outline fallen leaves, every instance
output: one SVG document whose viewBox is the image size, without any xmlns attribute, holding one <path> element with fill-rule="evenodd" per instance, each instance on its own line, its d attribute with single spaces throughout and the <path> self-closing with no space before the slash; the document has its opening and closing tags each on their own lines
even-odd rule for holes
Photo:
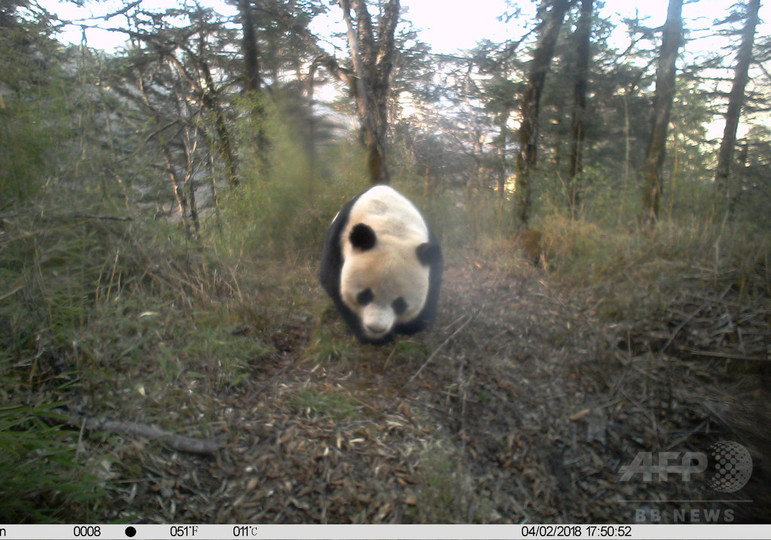
<svg viewBox="0 0 771 540">
<path fill-rule="evenodd" d="M 610 323 L 597 320 L 586 299 L 555 289 L 534 269 L 505 269 L 458 264 L 447 269 L 440 317 L 433 330 L 418 337 L 426 352 L 403 359 L 397 349 L 373 348 L 365 366 L 344 358 L 301 361 L 308 332 L 283 332 L 278 353 L 259 366 L 235 392 L 209 395 L 213 424 L 230 439 L 213 459 L 160 451 L 153 445 L 134 451 L 132 459 L 141 459 L 141 475 L 131 475 L 118 495 L 144 521 L 320 523 L 363 523 L 424 521 L 499 522 L 625 522 L 633 520 L 636 507 L 626 500 L 701 499 L 703 488 L 696 483 L 619 482 L 617 467 L 632 460 L 638 451 L 705 449 L 717 433 L 733 430 L 749 445 L 769 411 L 755 406 L 768 396 L 751 375 L 726 371 L 726 360 L 740 357 L 768 358 L 768 309 L 738 302 L 732 291 L 683 290 L 662 319 Z M 763 505 L 765 495 L 753 495 Z"/>
</svg>

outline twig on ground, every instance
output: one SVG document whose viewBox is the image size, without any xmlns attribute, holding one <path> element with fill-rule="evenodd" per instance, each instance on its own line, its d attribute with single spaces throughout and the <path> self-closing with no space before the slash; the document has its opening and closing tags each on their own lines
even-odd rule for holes
<svg viewBox="0 0 771 540">
<path fill-rule="evenodd" d="M 462 324 L 439 345 L 429 356 L 421 366 L 403 386 L 403 388 L 410 384 L 434 358 L 446 345 L 448 343 L 474 319 L 479 312 L 478 310 L 468 317 L 466 321 Z"/>
<path fill-rule="evenodd" d="M 79 218 L 92 219 L 102 221 L 108 220 L 113 221 L 123 221 L 121 222 L 133 221 L 133 217 L 123 216 L 99 215 L 80 213 L 74 213 L 70 216 L 74 218 Z"/>
<path fill-rule="evenodd" d="M 158 439 L 170 448 L 179 451 L 198 454 L 214 454 L 225 444 L 222 437 L 203 439 L 175 434 L 153 425 L 129 421 L 118 421 L 75 414 L 59 409 L 53 411 L 61 415 L 64 422 L 75 427 L 79 427 L 83 430 L 96 431 L 109 431 L 153 440 Z"/>
</svg>

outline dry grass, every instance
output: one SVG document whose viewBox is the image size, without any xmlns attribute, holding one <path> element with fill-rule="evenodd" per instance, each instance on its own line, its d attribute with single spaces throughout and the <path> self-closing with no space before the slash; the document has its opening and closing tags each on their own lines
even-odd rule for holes
<svg viewBox="0 0 771 540">
<path fill-rule="evenodd" d="M 503 239 L 493 240 L 485 253 L 449 250 L 439 318 L 430 331 L 380 347 L 356 343 L 317 285 L 315 258 L 304 255 L 213 254 L 213 249 L 147 236 L 131 222 L 64 224 L 8 222 L 2 247 L 11 262 L 3 267 L 2 324 L 12 330 L 3 361 L 4 395 L 13 404 L 33 406 L 55 400 L 71 413 L 156 425 L 181 435 L 225 441 L 215 457 L 192 455 L 128 434 L 60 429 L 73 449 L 73 466 L 99 463 L 99 486 L 108 496 L 84 506 L 91 521 L 128 520 L 152 522 L 629 522 L 644 499 L 673 519 L 673 506 L 660 500 L 710 498 L 704 482 L 619 482 L 618 468 L 641 450 L 704 450 L 718 438 L 734 439 L 750 449 L 757 468 L 742 494 L 754 502 L 717 505 L 735 511 L 737 522 L 767 519 L 768 439 L 768 325 L 767 252 L 758 241 L 754 258 L 727 258 L 727 249 L 746 254 L 723 233 L 717 265 L 708 265 L 716 238 L 688 238 L 688 231 L 660 231 L 655 239 L 611 235 L 589 225 L 544 227 L 544 238 L 551 241 L 553 272 L 532 268 Z M 42 482 L 36 500 L 58 500 Z M 9 270 L 14 260 L 22 264 L 20 277 Z M 51 509 L 51 519 L 74 519 Z"/>
</svg>

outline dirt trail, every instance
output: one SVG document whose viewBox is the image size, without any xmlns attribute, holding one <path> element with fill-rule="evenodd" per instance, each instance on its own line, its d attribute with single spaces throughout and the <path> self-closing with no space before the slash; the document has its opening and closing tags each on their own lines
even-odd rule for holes
<svg viewBox="0 0 771 540">
<path fill-rule="evenodd" d="M 616 325 L 595 320 L 588 299 L 569 298 L 549 281 L 549 275 L 528 267 L 504 268 L 470 262 L 447 266 L 438 321 L 430 332 L 384 347 L 345 345 L 320 364 L 305 358 L 304 349 L 316 346 L 314 333 L 300 322 L 277 333 L 274 342 L 279 352 L 254 364 L 251 380 L 227 395 L 213 396 L 215 423 L 233 441 L 214 459 L 167 452 L 154 454 L 143 463 L 151 481 L 133 489 L 131 506 L 148 521 L 205 522 L 634 522 L 636 517 L 659 515 L 663 522 L 717 519 L 721 522 L 771 521 L 769 458 L 769 394 L 768 376 L 748 371 L 727 371 L 725 359 L 679 359 L 671 342 L 662 354 L 660 337 L 644 322 Z M 631 463 L 638 452 L 705 451 L 718 439 L 736 440 L 751 451 L 755 469 L 747 486 L 737 493 L 714 493 L 704 483 L 708 471 L 689 483 L 671 475 L 667 481 L 620 480 L 619 466 Z M 663 338 L 687 339 L 688 332 L 681 328 Z M 721 499 L 753 502 L 686 502 Z M 341 324 L 333 316 L 324 325 Z"/>
</svg>

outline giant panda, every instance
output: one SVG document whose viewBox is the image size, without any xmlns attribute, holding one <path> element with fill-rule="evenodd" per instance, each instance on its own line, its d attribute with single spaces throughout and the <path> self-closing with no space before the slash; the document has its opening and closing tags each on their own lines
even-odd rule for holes
<svg viewBox="0 0 771 540">
<path fill-rule="evenodd" d="M 349 326 L 361 341 L 380 345 L 392 340 L 395 334 L 411 334 L 422 330 L 433 320 L 437 308 L 443 263 L 442 253 L 437 239 L 414 204 L 394 189 L 385 185 L 376 185 L 364 191 L 343 205 L 327 231 L 321 258 L 320 279 L 322 285 Z"/>
</svg>

